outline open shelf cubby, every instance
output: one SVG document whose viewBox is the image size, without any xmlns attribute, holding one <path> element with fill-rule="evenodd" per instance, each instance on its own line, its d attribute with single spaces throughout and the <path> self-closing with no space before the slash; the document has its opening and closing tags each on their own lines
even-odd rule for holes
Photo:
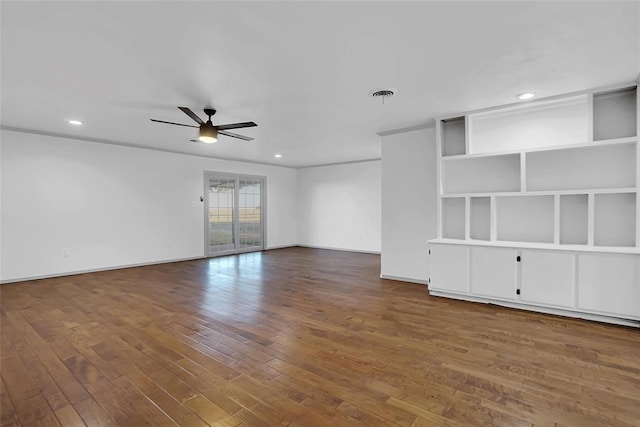
<svg viewBox="0 0 640 427">
<path fill-rule="evenodd" d="M 636 201 L 636 193 L 612 193 L 608 194 L 596 194 L 594 205 L 594 244 L 597 246 L 608 246 L 613 247 L 618 246 L 631 247 L 636 245 L 636 214 L 637 210 Z"/>
<path fill-rule="evenodd" d="M 588 194 L 577 194 L 575 195 L 560 195 L 559 244 L 571 244 L 575 245 L 588 243 Z"/>
<path fill-rule="evenodd" d="M 442 233 L 444 238 L 455 239 L 465 239 L 465 198 L 448 198 L 446 199 L 442 199 Z"/>
<path fill-rule="evenodd" d="M 509 192 L 520 191 L 520 154 L 506 154 L 493 156 L 449 159 L 442 163 L 443 192 L 446 194 L 500 192 Z"/>
<path fill-rule="evenodd" d="M 633 87 L 620 90 L 593 94 L 593 137 L 594 141 L 631 137 L 637 136 L 637 88 Z"/>
<path fill-rule="evenodd" d="M 554 243 L 554 195 L 544 196 L 518 196 L 496 197 L 496 207 L 497 239 L 501 241 L 510 241 L 544 243 Z"/>
<path fill-rule="evenodd" d="M 512 107 L 469 115 L 469 154 L 493 153 L 585 143 L 587 139 L 588 119 L 588 99 L 586 95 L 580 95 L 567 98 L 538 102 L 530 104 L 519 104 Z"/>
<path fill-rule="evenodd" d="M 465 117 L 459 117 L 454 119 L 442 120 L 442 156 L 462 155 L 466 154 L 466 138 Z"/>
<path fill-rule="evenodd" d="M 470 200 L 470 239 L 490 241 L 490 197 L 472 197 Z"/>
<path fill-rule="evenodd" d="M 527 190 L 532 191 L 600 189 L 605 188 L 632 188 L 636 186 L 636 142 L 589 146 L 577 148 L 529 152 L 526 156 L 526 168 Z"/>
</svg>

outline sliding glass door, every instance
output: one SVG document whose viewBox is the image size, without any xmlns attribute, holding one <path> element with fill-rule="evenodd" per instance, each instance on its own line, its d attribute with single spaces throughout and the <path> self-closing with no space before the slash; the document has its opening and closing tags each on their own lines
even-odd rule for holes
<svg viewBox="0 0 640 427">
<path fill-rule="evenodd" d="M 205 172 L 205 235 L 205 255 L 210 256 L 215 256 L 262 250 L 264 238 L 264 177 L 259 177 L 222 174 Z"/>
</svg>

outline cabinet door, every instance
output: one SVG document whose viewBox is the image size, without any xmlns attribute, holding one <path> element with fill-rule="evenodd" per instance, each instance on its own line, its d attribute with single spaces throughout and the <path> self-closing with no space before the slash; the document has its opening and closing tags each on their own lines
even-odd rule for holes
<svg viewBox="0 0 640 427">
<path fill-rule="evenodd" d="M 468 289 L 468 247 L 459 245 L 432 245 L 430 246 L 431 252 L 430 258 L 431 264 L 431 281 L 428 288 L 432 289 L 450 291 L 461 293 L 467 293 Z"/>
<path fill-rule="evenodd" d="M 470 275 L 471 283 L 471 293 L 483 296 L 495 297 L 503 299 L 515 299 L 516 293 L 516 283 L 517 279 L 516 270 L 516 249 L 481 247 L 473 247 L 471 251 L 471 271 Z"/>
<path fill-rule="evenodd" d="M 640 318 L 640 256 L 636 255 L 608 254 L 580 254 L 578 258 L 578 304 L 579 308 L 597 311 L 619 316 L 628 316 Z"/>
<path fill-rule="evenodd" d="M 574 267 L 574 255 L 570 253 L 523 251 L 521 265 L 521 300 L 523 301 L 567 307 L 573 307 Z"/>
</svg>

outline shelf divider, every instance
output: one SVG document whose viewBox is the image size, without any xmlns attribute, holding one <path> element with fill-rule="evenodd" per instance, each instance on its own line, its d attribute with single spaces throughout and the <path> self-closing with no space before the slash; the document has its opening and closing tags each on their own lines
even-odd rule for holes
<svg viewBox="0 0 640 427">
<path fill-rule="evenodd" d="M 640 147 L 638 141 L 636 144 L 636 203 L 636 247 L 640 248 L 640 190 L 640 167 Z M 640 139 L 640 92 L 637 85 L 636 90 L 636 137 Z M 637 80 L 640 84 L 640 75 Z"/>
<path fill-rule="evenodd" d="M 472 136 L 472 122 L 471 118 L 469 114 L 468 114 L 464 116 L 465 128 L 465 153 L 468 154 L 470 153 L 471 140 Z"/>
<path fill-rule="evenodd" d="M 593 143 L 593 128 L 594 124 L 593 119 L 593 102 L 594 96 L 593 91 L 587 94 L 587 143 Z"/>
<path fill-rule="evenodd" d="M 436 217 L 436 225 L 437 235 L 440 240 L 443 236 L 442 205 L 442 195 L 444 194 L 442 182 L 441 164 L 442 160 L 442 120 L 436 120 L 436 160 L 436 184 L 437 188 L 436 207 L 437 214 Z"/>
<path fill-rule="evenodd" d="M 490 198 L 490 241 L 494 242 L 497 241 L 497 223 L 496 200 L 496 195 L 491 195 Z"/>
<path fill-rule="evenodd" d="M 560 243 L 560 195 L 555 193 L 554 198 L 554 244 L 559 245 Z"/>
<path fill-rule="evenodd" d="M 469 240 L 471 237 L 471 206 L 470 197 L 465 197 L 465 240 Z"/>
<path fill-rule="evenodd" d="M 527 153 L 523 152 L 520 155 L 520 173 L 521 187 L 520 191 L 522 192 L 526 192 L 527 191 L 526 174 L 526 154 Z"/>
<path fill-rule="evenodd" d="M 587 242 L 588 246 L 594 246 L 595 226 L 595 195 L 593 192 L 589 192 L 588 195 L 588 233 Z"/>
</svg>

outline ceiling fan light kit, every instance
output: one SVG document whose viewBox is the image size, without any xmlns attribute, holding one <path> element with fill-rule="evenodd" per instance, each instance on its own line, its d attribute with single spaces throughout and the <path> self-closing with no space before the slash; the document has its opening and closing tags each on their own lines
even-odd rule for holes
<svg viewBox="0 0 640 427">
<path fill-rule="evenodd" d="M 253 122 L 245 122 L 220 125 L 214 125 L 210 117 L 216 114 L 216 110 L 212 108 L 205 108 L 204 111 L 208 118 L 209 119 L 205 122 L 187 107 L 177 107 L 195 121 L 199 126 L 177 123 L 153 119 L 149 119 L 154 122 L 189 127 L 199 128 L 199 132 L 198 141 L 209 144 L 212 144 L 216 142 L 219 134 L 247 141 L 253 140 L 253 138 L 226 131 L 228 129 L 233 129 L 258 126 Z M 195 142 L 195 140 L 190 141 Z"/>
<path fill-rule="evenodd" d="M 198 140 L 204 143 L 211 144 L 217 142 L 218 131 L 216 127 L 213 125 L 211 121 L 209 121 L 200 127 L 199 136 Z"/>
</svg>

